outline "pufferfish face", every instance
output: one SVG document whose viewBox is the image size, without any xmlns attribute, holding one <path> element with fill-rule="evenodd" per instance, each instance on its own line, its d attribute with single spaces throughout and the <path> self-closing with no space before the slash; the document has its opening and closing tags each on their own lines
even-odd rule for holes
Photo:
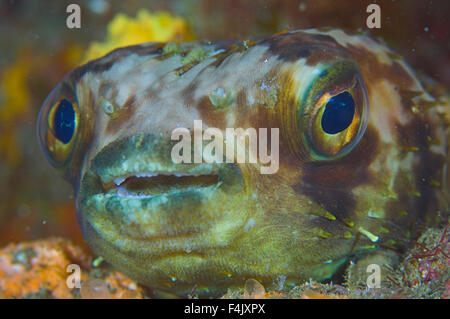
<svg viewBox="0 0 450 319">
<path fill-rule="evenodd" d="M 347 34 L 341 31 L 306 30 L 282 33 L 256 42 L 188 43 L 150 43 L 118 49 L 69 73 L 44 102 L 38 121 L 39 142 L 48 160 L 74 186 L 78 221 L 85 238 L 95 251 L 127 275 L 152 288 L 185 296 L 195 287 L 200 295 L 217 295 L 230 287 L 242 286 L 246 279 L 255 278 L 267 286 L 282 275 L 288 285 L 310 279 L 323 280 L 329 278 L 348 261 L 387 247 L 401 248 L 417 234 L 418 225 L 448 209 L 447 145 L 448 121 L 445 117 L 446 102 L 436 100 L 424 91 L 407 66 L 382 44 L 365 36 Z M 256 133 L 269 132 L 257 142 L 268 145 L 269 164 L 261 158 L 261 152 L 247 145 L 251 134 L 235 135 L 215 144 L 227 148 L 231 143 L 237 152 L 223 154 L 223 161 L 211 161 L 207 149 L 213 137 L 203 135 L 209 128 L 225 135 L 228 128 L 255 129 Z M 179 163 L 173 160 L 173 151 L 179 142 L 172 135 L 179 128 L 204 137 L 199 142 L 193 137 L 183 155 L 200 161 Z M 248 159 L 252 156 L 256 161 L 237 161 L 236 154 L 243 149 Z M 261 168 L 271 164 L 271 173 L 262 173 Z M 194 121 L 201 121 L 202 129 L 195 131 Z"/>
</svg>

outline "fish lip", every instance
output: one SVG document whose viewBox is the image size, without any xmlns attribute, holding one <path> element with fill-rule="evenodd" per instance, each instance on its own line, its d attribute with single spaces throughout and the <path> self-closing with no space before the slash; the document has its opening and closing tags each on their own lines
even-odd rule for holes
<svg viewBox="0 0 450 319">
<path fill-rule="evenodd" d="M 177 141 L 170 140 L 166 137 L 148 133 L 137 133 L 137 134 L 117 139 L 102 147 L 99 150 L 88 163 L 85 175 L 87 174 L 96 176 L 103 185 L 116 185 L 124 179 L 132 176 L 139 177 L 149 177 L 157 175 L 180 176 L 220 175 L 219 172 L 222 163 L 177 163 L 173 161 L 172 154 L 173 148 Z"/>
<path fill-rule="evenodd" d="M 90 156 L 86 156 L 80 179 L 80 184 L 76 195 L 77 213 L 81 225 L 89 225 L 111 248 L 131 254 L 138 248 L 150 256 L 164 255 L 168 252 L 180 251 L 189 246 L 192 252 L 228 244 L 242 227 L 244 214 L 240 214 L 229 223 L 227 214 L 220 213 L 228 207 L 231 211 L 235 204 L 227 202 L 217 206 L 217 201 L 222 199 L 230 192 L 238 192 L 246 188 L 240 167 L 234 163 L 174 163 L 171 157 L 171 152 L 175 143 L 151 134 L 141 134 L 115 140 L 97 149 Z M 217 184 L 200 185 L 196 182 L 191 185 L 188 179 L 184 181 L 187 187 L 165 187 L 176 184 L 171 182 L 161 187 L 155 187 L 138 193 L 151 196 L 118 196 L 116 183 L 131 175 L 177 175 L 186 176 L 217 175 Z M 217 225 L 226 225 L 228 235 L 225 239 L 221 236 L 214 236 Z M 148 186 L 145 182 L 132 190 L 140 190 L 139 186 Z M 213 206 L 207 208 L 203 204 Z M 191 243 L 197 243 L 194 248 Z M 174 247 L 174 242 L 179 243 Z"/>
<path fill-rule="evenodd" d="M 148 170 L 139 171 L 127 171 L 126 173 L 114 175 L 110 175 L 106 177 L 99 175 L 102 185 L 103 193 L 109 193 L 123 198 L 132 199 L 146 199 L 156 197 L 163 195 L 168 196 L 190 190 L 196 189 L 196 190 L 217 188 L 221 185 L 218 170 L 213 168 L 213 166 L 201 166 L 196 165 L 189 169 L 178 169 L 170 168 L 166 170 L 156 170 L 152 171 Z M 183 177 L 190 178 L 211 178 L 216 180 L 215 183 L 211 182 L 208 184 L 201 185 L 191 184 L 193 185 L 186 184 L 180 187 L 174 186 L 163 192 L 155 194 L 142 195 L 129 192 L 126 188 L 127 181 L 131 179 L 144 179 L 151 180 L 152 178 L 165 177 L 172 178 L 180 178 L 180 182 Z"/>
<path fill-rule="evenodd" d="M 144 177 L 167 176 L 175 176 L 179 177 L 186 176 L 193 176 L 195 177 L 207 175 L 215 175 L 219 176 L 219 170 L 217 164 L 191 164 L 191 167 L 186 167 L 185 164 L 178 168 L 174 165 L 175 166 L 162 167 L 155 169 L 145 169 L 145 164 L 143 168 L 134 169 L 130 170 L 126 169 L 119 169 L 117 173 L 111 173 L 104 172 L 97 173 L 103 185 L 104 184 L 112 184 L 119 185 L 126 179 L 130 177 Z"/>
<path fill-rule="evenodd" d="M 192 243 L 207 235 L 211 228 L 210 224 L 202 224 L 196 229 L 182 229 L 177 232 L 174 228 L 170 232 L 159 229 L 162 224 L 155 224 L 157 229 L 144 235 L 136 235 L 128 232 L 128 227 L 122 222 L 122 218 L 128 216 L 120 210 L 115 211 L 115 206 L 107 207 L 109 201 L 123 203 L 124 211 L 133 209 L 134 203 L 140 202 L 144 205 L 149 204 L 159 208 L 157 209 L 151 208 L 142 208 L 142 213 L 150 218 L 157 216 L 168 216 L 167 211 L 158 209 L 162 208 L 171 210 L 171 203 L 181 201 L 184 210 L 185 205 L 183 200 L 179 201 L 181 195 L 183 199 L 192 196 L 197 203 L 202 199 L 208 199 L 215 196 L 220 191 L 220 187 L 223 183 L 220 179 L 219 168 L 211 169 L 211 165 L 200 165 L 192 164 L 192 167 L 188 169 L 145 172 L 138 171 L 132 174 L 127 172 L 127 176 L 144 175 L 161 176 L 192 176 L 215 175 L 218 180 L 218 184 L 203 186 L 189 186 L 185 188 L 176 188 L 169 191 L 148 196 L 128 195 L 124 196 L 117 192 L 119 187 L 114 183 L 114 178 L 118 182 L 126 175 L 109 176 L 106 180 L 110 180 L 115 185 L 109 189 L 104 189 L 99 175 L 92 170 L 82 182 L 82 191 L 77 199 L 77 212 L 82 220 L 81 224 L 86 223 L 107 242 L 115 249 L 128 253 L 127 249 L 116 243 L 122 240 L 132 243 L 134 248 L 143 243 L 152 247 L 150 254 L 159 258 L 163 258 L 165 253 L 160 251 L 162 246 L 170 250 L 171 254 L 192 255 L 196 252 L 215 247 L 209 243 L 192 247 Z M 106 220 L 112 224 L 108 232 L 103 233 L 103 225 Z M 170 246 L 171 241 L 179 241 L 179 247 L 175 248 Z M 188 209 L 196 210 L 197 206 L 190 203 Z M 142 232 L 147 232 L 146 225 L 143 225 Z M 149 230 L 153 226 L 149 224 Z M 216 174 L 206 174 L 212 172 Z M 166 225 L 171 225 L 169 221 Z M 185 252 L 189 249 L 189 253 Z"/>
<path fill-rule="evenodd" d="M 169 173 L 165 172 L 159 172 L 157 173 L 138 173 L 134 175 L 128 175 L 115 178 L 112 185 L 113 191 L 118 196 L 123 198 L 146 199 L 161 196 L 168 196 L 192 190 L 202 191 L 203 190 L 211 190 L 220 186 L 221 184 L 218 174 L 190 174 L 183 172 L 182 173 L 176 172 Z M 132 181 L 138 181 L 139 179 L 149 181 L 156 179 L 159 177 L 167 177 L 167 180 L 172 179 L 172 186 L 170 181 L 167 183 L 161 182 L 155 185 L 157 186 L 162 185 L 167 185 L 168 187 L 165 191 L 147 194 L 141 194 L 127 190 L 127 185 Z M 144 187 L 141 191 L 150 190 L 153 187 Z M 179 180 L 173 185 L 173 178 Z M 186 178 L 189 178 L 190 183 L 186 183 Z M 104 187 L 105 191 L 109 189 Z M 196 183 L 195 179 L 199 179 Z M 181 185 L 177 184 L 180 182 L 182 183 Z"/>
<path fill-rule="evenodd" d="M 98 228 L 101 223 L 96 222 L 96 211 L 88 208 L 96 201 L 103 203 L 98 207 L 103 206 L 102 215 L 107 218 L 116 219 L 112 210 L 106 209 L 105 204 L 110 200 L 118 200 L 123 203 L 126 208 L 132 202 L 153 203 L 156 205 L 167 206 L 167 204 L 172 202 L 177 201 L 177 196 L 212 196 L 222 184 L 220 180 L 219 169 L 209 165 L 204 165 L 192 164 L 193 167 L 176 170 L 172 167 L 164 171 L 160 170 L 154 171 L 142 171 L 138 170 L 132 173 L 129 171 L 125 174 L 109 175 L 104 179 L 92 169 L 81 183 L 83 189 L 76 201 L 80 203 L 77 209 L 83 212 L 83 217 L 97 232 L 102 233 Z M 122 194 L 120 185 L 129 177 L 149 177 L 164 176 L 199 177 L 207 175 L 217 177 L 217 183 L 204 186 L 190 185 L 186 187 L 175 187 L 167 191 L 148 195 L 128 194 Z M 127 239 L 137 242 L 150 241 L 165 242 L 179 238 L 191 238 L 194 236 L 201 236 L 201 233 L 182 232 L 178 234 L 155 233 L 144 238 L 127 235 Z M 159 215 L 156 210 L 145 208 L 142 212 L 146 212 L 150 215 Z M 120 234 L 120 229 L 114 229 L 113 232 Z M 104 180 L 108 184 L 103 184 Z"/>
</svg>

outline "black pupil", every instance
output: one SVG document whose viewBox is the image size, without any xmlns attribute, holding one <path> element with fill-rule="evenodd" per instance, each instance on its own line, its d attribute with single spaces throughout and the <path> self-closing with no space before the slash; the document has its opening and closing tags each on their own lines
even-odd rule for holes
<svg viewBox="0 0 450 319">
<path fill-rule="evenodd" d="M 351 94 L 347 92 L 343 92 L 329 99 L 328 103 L 326 104 L 324 113 L 323 113 L 321 122 L 322 128 L 326 133 L 331 134 L 336 134 L 344 130 L 352 123 L 355 111 L 355 106 L 354 101 Z"/>
<path fill-rule="evenodd" d="M 55 137 L 65 144 L 67 144 L 71 139 L 74 133 L 75 125 L 75 112 L 71 103 L 67 100 L 63 98 L 59 104 L 56 111 L 54 117 L 54 127 Z"/>
</svg>

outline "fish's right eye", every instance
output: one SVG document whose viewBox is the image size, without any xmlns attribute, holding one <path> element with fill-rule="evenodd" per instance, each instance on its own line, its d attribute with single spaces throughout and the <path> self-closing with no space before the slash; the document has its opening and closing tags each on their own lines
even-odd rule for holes
<svg viewBox="0 0 450 319">
<path fill-rule="evenodd" d="M 74 109 L 73 104 L 66 99 L 62 99 L 58 104 L 58 105 L 53 116 L 53 129 L 55 137 L 63 143 L 68 144 L 74 135 L 76 124 L 75 110 Z"/>
</svg>

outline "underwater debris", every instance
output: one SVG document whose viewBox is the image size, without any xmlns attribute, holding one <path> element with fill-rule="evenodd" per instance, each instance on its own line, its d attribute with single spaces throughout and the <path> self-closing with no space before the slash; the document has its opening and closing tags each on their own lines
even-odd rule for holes
<svg viewBox="0 0 450 319">
<path fill-rule="evenodd" d="M 427 286 L 427 290 L 433 291 L 442 295 L 445 293 L 447 284 L 450 278 L 450 271 L 449 267 L 450 262 L 449 253 L 449 234 L 447 225 L 443 230 L 431 229 L 427 230 L 417 241 L 400 267 L 402 274 L 396 273 L 396 282 L 395 279 L 390 280 L 401 287 L 406 287 L 412 290 L 416 289 L 421 286 Z"/>
<path fill-rule="evenodd" d="M 318 283 L 311 280 L 300 285 L 294 286 L 287 290 L 284 289 L 278 290 L 267 289 L 255 279 L 247 280 L 243 289 L 229 289 L 227 293 L 221 298 L 226 299 L 347 299 L 349 295 L 349 291 L 344 286 L 322 283 Z"/>
<path fill-rule="evenodd" d="M 279 85 L 271 83 L 275 80 L 271 80 L 266 82 L 264 81 L 261 82 L 260 89 L 259 97 L 257 101 L 257 103 L 264 105 L 264 107 L 271 109 L 273 109 L 275 106 L 278 100 L 278 93 Z"/>
<path fill-rule="evenodd" d="M 301 299 L 347 299 L 347 297 L 341 296 L 337 296 L 332 294 L 328 294 L 311 290 L 307 290 L 301 295 Z"/>
<path fill-rule="evenodd" d="M 261 299 L 265 297 L 266 293 L 264 286 L 256 280 L 254 279 L 248 279 L 245 284 L 244 289 L 244 293 L 243 298 L 246 299 Z"/>
<path fill-rule="evenodd" d="M 443 299 L 450 299 L 450 280 L 448 280 L 446 284 L 445 290 L 442 296 Z"/>
<path fill-rule="evenodd" d="M 99 104 L 102 108 L 105 113 L 106 114 L 111 117 L 114 118 L 118 111 L 118 107 L 109 101 L 106 100 L 102 98 L 99 102 Z"/>
<path fill-rule="evenodd" d="M 109 299 L 111 298 L 111 294 L 106 283 L 102 280 L 89 278 L 82 282 L 80 290 L 80 294 L 82 299 Z"/>
<path fill-rule="evenodd" d="M 234 101 L 234 97 L 231 91 L 229 90 L 225 90 L 222 88 L 218 88 L 215 90 L 209 93 L 209 99 L 213 106 L 214 106 L 218 109 L 222 109 L 227 107 L 231 105 Z"/>
<path fill-rule="evenodd" d="M 196 46 L 198 47 L 195 47 L 185 55 L 182 59 L 182 64 L 185 65 L 196 63 L 198 63 L 205 59 L 208 55 L 208 54 L 205 50 L 205 49 L 200 46 Z"/>
<path fill-rule="evenodd" d="M 179 45 L 177 43 L 171 42 L 169 42 L 163 47 L 162 52 L 164 55 L 177 54 L 179 53 L 181 49 Z"/>
<path fill-rule="evenodd" d="M 414 246 L 410 249 L 401 263 L 389 270 L 384 280 L 381 284 L 381 289 L 372 289 L 370 292 L 361 290 L 361 297 L 366 298 L 448 298 L 448 291 L 450 276 L 450 270 L 449 266 L 450 262 L 448 251 L 449 246 L 448 235 L 448 225 L 444 228 L 429 228 L 419 237 Z"/>
<path fill-rule="evenodd" d="M 31 259 L 35 257 L 36 257 L 36 253 L 34 251 L 31 247 L 27 247 L 22 249 L 16 250 L 12 252 L 13 257 L 12 258 L 12 263 L 15 264 L 21 264 L 25 267 L 26 271 L 31 269 Z"/>
<path fill-rule="evenodd" d="M 182 66 L 176 69 L 175 72 L 178 76 L 182 75 L 198 64 L 202 61 L 207 58 L 210 53 L 206 50 L 200 46 L 197 46 L 186 52 L 181 52 L 182 60 L 181 58 Z"/>
</svg>

